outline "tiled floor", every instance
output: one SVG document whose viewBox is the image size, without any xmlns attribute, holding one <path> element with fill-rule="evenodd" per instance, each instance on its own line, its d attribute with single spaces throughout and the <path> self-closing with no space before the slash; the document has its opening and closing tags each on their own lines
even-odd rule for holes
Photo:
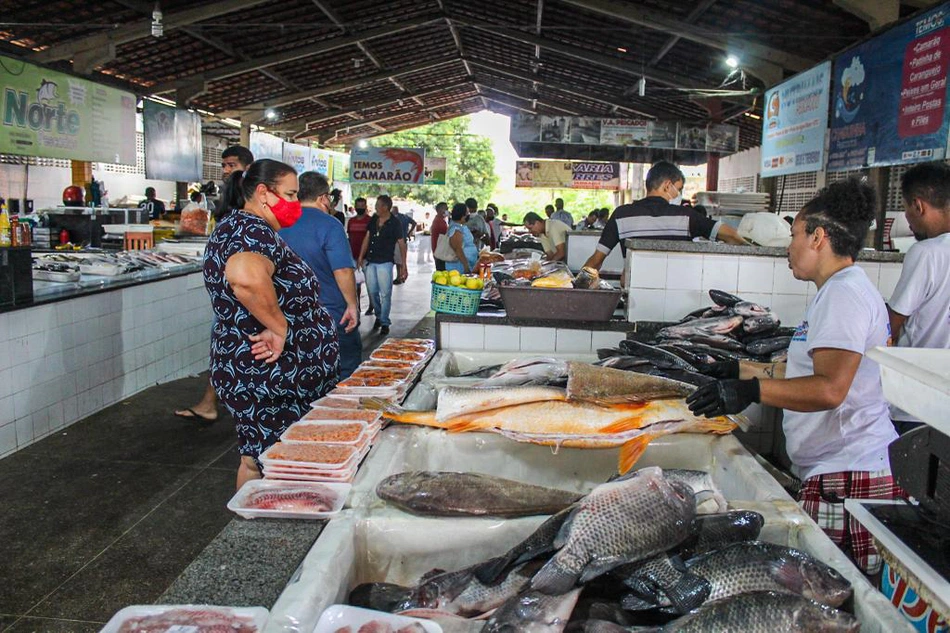
<svg viewBox="0 0 950 633">
<path fill-rule="evenodd" d="M 224 411 L 218 422 L 204 428 L 171 416 L 172 409 L 197 402 L 206 383 L 203 376 L 155 386 L 71 426 L 0 461 L 0 630 L 18 633 L 94 633 L 122 606 L 154 602 L 234 517 L 225 507 L 234 490 L 234 476 L 238 462 L 233 426 Z M 410 281 L 394 288 L 392 336 L 433 335 L 431 319 L 422 320 L 429 309 L 429 279 L 433 264 L 419 261 L 414 244 L 410 245 Z M 370 332 L 374 317 L 363 317 L 364 354 L 380 343 L 382 338 Z M 368 305 L 364 288 L 361 308 Z"/>
</svg>

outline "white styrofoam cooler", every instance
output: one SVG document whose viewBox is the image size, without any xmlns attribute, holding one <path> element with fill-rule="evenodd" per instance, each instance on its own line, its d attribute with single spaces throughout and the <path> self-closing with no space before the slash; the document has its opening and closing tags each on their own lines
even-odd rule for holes
<svg viewBox="0 0 950 633">
<path fill-rule="evenodd" d="M 880 365 L 884 394 L 888 401 L 929 424 L 944 434 L 950 435 L 950 350 L 894 347 L 878 347 L 868 351 L 868 357 Z"/>
</svg>

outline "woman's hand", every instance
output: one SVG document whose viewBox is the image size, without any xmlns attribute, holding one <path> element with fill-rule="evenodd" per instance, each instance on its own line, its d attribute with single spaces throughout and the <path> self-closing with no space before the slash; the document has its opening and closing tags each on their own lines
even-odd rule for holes
<svg viewBox="0 0 950 633">
<path fill-rule="evenodd" d="M 248 336 L 253 343 L 251 350 L 256 360 L 263 360 L 267 363 L 274 363 L 283 351 L 286 337 L 286 333 L 280 334 L 269 329 L 266 329 L 258 334 Z"/>
</svg>

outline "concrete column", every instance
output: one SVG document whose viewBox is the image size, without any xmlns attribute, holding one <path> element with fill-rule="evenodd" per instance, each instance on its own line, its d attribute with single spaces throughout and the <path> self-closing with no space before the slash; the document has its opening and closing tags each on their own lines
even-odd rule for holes
<svg viewBox="0 0 950 633">
<path fill-rule="evenodd" d="M 246 121 L 242 121 L 240 131 L 240 145 L 241 145 L 249 149 L 250 145 L 250 122 Z"/>
</svg>

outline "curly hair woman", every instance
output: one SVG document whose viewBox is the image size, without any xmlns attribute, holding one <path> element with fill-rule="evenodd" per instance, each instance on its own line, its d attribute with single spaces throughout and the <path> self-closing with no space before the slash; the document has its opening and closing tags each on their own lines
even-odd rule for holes
<svg viewBox="0 0 950 633">
<path fill-rule="evenodd" d="M 784 409 L 783 427 L 793 472 L 803 480 L 799 504 L 866 573 L 875 574 L 881 566 L 869 533 L 844 511 L 845 498 L 891 499 L 903 495 L 891 476 L 887 447 L 897 436 L 890 421 L 888 406 L 883 393 L 878 365 L 864 355 L 872 347 L 888 345 L 890 337 L 887 311 L 882 296 L 855 261 L 875 216 L 876 201 L 872 188 L 853 179 L 828 186 L 802 208 L 792 226 L 792 241 L 788 249 L 789 266 L 797 279 L 814 282 L 818 289 L 791 341 L 785 379 L 750 378 L 751 368 L 735 365 L 732 376 L 697 389 L 687 400 L 693 412 L 709 416 L 739 412 L 755 401 Z"/>
</svg>

